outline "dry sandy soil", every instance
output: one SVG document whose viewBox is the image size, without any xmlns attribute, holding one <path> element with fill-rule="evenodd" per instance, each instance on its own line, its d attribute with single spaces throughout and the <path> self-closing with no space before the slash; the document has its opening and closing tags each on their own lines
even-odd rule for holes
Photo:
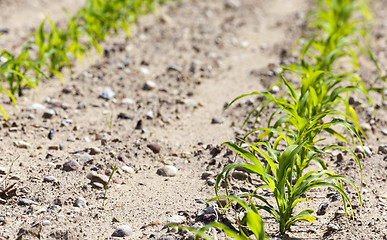
<svg viewBox="0 0 387 240">
<path fill-rule="evenodd" d="M 241 0 L 239 5 L 229 4 L 235 1 L 216 0 L 212 1 L 184 0 L 179 4 L 169 3 L 154 14 L 140 19 L 133 38 L 127 40 L 119 34 L 102 44 L 106 52 L 103 56 L 89 55 L 85 61 L 74 66 L 73 79 L 67 78 L 66 86 L 57 81 L 43 81 L 38 90 L 27 90 L 24 96 L 18 98 L 16 111 L 3 95 L 1 103 L 11 118 L 7 121 L 1 120 L 0 134 L 0 177 L 4 180 L 0 189 L 9 188 L 1 197 L 0 210 L 0 239 L 110 239 L 117 226 L 128 225 L 133 230 L 128 239 L 193 239 L 192 234 L 164 227 L 165 222 L 176 221 L 187 226 L 199 226 L 210 219 L 233 222 L 233 217 L 225 218 L 209 213 L 203 218 L 203 209 L 210 205 L 217 209 L 216 204 L 204 202 L 214 196 L 214 177 L 235 158 L 221 143 L 246 133 L 253 124 L 240 131 L 244 118 L 259 99 L 244 99 L 224 112 L 224 106 L 238 95 L 256 90 L 265 90 L 276 81 L 276 68 L 292 60 L 290 49 L 304 29 L 304 16 L 309 7 L 306 0 L 281 1 Z M 299 207 L 317 209 L 321 203 L 328 203 L 327 212 L 312 223 L 299 223 L 285 236 L 278 235 L 276 222 L 263 214 L 267 235 L 273 239 L 387 239 L 387 219 L 386 154 L 378 153 L 378 146 L 387 143 L 387 138 L 381 131 L 387 128 L 387 105 L 382 103 L 380 92 L 371 95 L 377 107 L 377 120 L 368 115 L 366 100 L 359 96 L 355 98 L 361 124 L 367 128 L 368 145 L 373 154 L 361 160 L 364 175 L 363 206 L 359 206 L 353 189 L 348 189 L 354 202 L 355 220 L 342 216 L 342 205 L 335 194 L 326 189 L 311 190 L 306 197 L 313 199 Z M 9 30 L 0 39 L 0 47 L 14 52 L 46 15 L 65 25 L 65 17 L 61 10 L 62 6 L 74 13 L 85 2 L 72 0 L 54 1 L 0 0 L 0 28 L 6 26 Z M 387 1 L 376 1 L 375 40 L 371 43 L 383 69 L 387 69 L 387 26 L 384 7 Z M 359 170 L 356 163 L 344 154 L 342 161 L 327 158 L 328 164 L 333 171 L 346 176 L 360 186 Z M 232 190 L 237 194 L 255 188 L 240 176 L 232 180 Z M 364 57 L 361 61 L 365 79 L 369 82 L 377 76 L 370 61 Z M 117 170 L 107 192 L 105 202 L 103 187 L 115 163 L 113 156 L 117 156 Z M 169 166 L 171 177 L 163 176 L 161 168 Z M 222 232 L 212 231 L 211 235 L 220 239 L 226 239 Z M 265 124 L 269 113 L 264 113 L 257 125 Z"/>
</svg>

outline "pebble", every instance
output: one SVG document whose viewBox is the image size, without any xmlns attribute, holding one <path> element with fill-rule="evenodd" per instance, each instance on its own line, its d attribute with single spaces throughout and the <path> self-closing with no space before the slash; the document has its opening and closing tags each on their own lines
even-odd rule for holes
<svg viewBox="0 0 387 240">
<path fill-rule="evenodd" d="M 179 65 L 175 64 L 172 64 L 167 67 L 167 72 L 171 71 L 175 71 L 180 73 L 183 72 L 183 68 Z"/>
<path fill-rule="evenodd" d="M 380 145 L 378 149 L 378 152 L 380 152 L 384 154 L 387 154 L 387 144 L 382 144 L 384 145 Z"/>
<path fill-rule="evenodd" d="M 100 93 L 99 97 L 105 99 L 105 100 L 109 100 L 115 96 L 115 92 L 112 91 L 111 88 L 106 88 Z"/>
<path fill-rule="evenodd" d="M 63 170 L 66 171 L 74 171 L 78 169 L 79 168 L 79 164 L 74 160 L 70 160 L 66 162 L 63 165 Z"/>
<path fill-rule="evenodd" d="M 327 226 L 327 230 L 330 231 L 335 231 L 339 230 L 339 227 L 334 224 L 330 223 L 332 224 L 328 224 Z"/>
<path fill-rule="evenodd" d="M 86 208 L 87 207 L 87 203 L 85 199 L 81 197 L 79 198 L 77 198 L 74 203 L 74 207 L 82 208 Z"/>
<path fill-rule="evenodd" d="M 135 170 L 131 167 L 125 165 L 120 168 L 125 172 L 130 174 L 134 174 L 135 172 Z"/>
<path fill-rule="evenodd" d="M 161 148 L 158 144 L 154 143 L 151 143 L 146 146 L 151 150 L 152 150 L 152 152 L 156 154 L 160 152 Z"/>
<path fill-rule="evenodd" d="M 28 143 L 24 141 L 20 140 L 16 141 L 13 142 L 14 146 L 18 148 L 22 148 L 27 149 L 31 147 L 32 146 Z"/>
<path fill-rule="evenodd" d="M 366 132 L 369 131 L 373 130 L 372 129 L 371 125 L 368 123 L 361 123 L 360 126 L 361 129 Z"/>
<path fill-rule="evenodd" d="M 127 119 L 132 120 L 135 118 L 133 116 L 129 116 L 128 114 L 122 112 L 118 114 L 118 118 L 121 119 L 129 120 Z"/>
<path fill-rule="evenodd" d="M 178 169 L 175 167 L 170 165 L 166 165 L 162 167 L 157 170 L 157 174 L 163 176 L 170 177 L 174 177 L 177 173 Z"/>
<path fill-rule="evenodd" d="M 222 117 L 214 117 L 213 119 L 212 117 L 211 123 L 214 124 L 220 124 L 224 123 L 225 119 Z"/>
<path fill-rule="evenodd" d="M 60 222 L 64 222 L 65 218 L 65 215 L 59 214 L 56 216 L 57 221 Z"/>
<path fill-rule="evenodd" d="M 80 101 L 77 105 L 76 109 L 85 109 L 86 107 L 85 103 L 81 102 Z"/>
<path fill-rule="evenodd" d="M 7 173 L 7 169 L 3 167 L 0 167 L 0 174 L 5 175 Z"/>
<path fill-rule="evenodd" d="M 167 224 L 171 224 L 178 225 L 184 223 L 186 221 L 186 217 L 178 215 L 175 215 L 167 219 Z"/>
<path fill-rule="evenodd" d="M 23 206 L 37 205 L 39 204 L 34 201 L 27 198 L 23 198 L 18 201 L 18 205 Z"/>
<path fill-rule="evenodd" d="M 214 179 L 209 179 L 208 178 L 207 183 L 209 186 L 214 186 L 216 182 L 216 180 Z"/>
<path fill-rule="evenodd" d="M 5 34 L 9 33 L 10 29 L 8 26 L 1 26 L 0 29 L 0 34 Z"/>
<path fill-rule="evenodd" d="M 325 203 L 327 202 L 323 203 L 320 204 L 316 213 L 318 215 L 323 215 L 325 214 L 327 209 L 329 205 L 329 203 Z"/>
<path fill-rule="evenodd" d="M 155 89 L 157 87 L 156 83 L 150 80 L 146 81 L 146 82 L 143 87 L 143 90 L 145 90 L 149 91 Z"/>
<path fill-rule="evenodd" d="M 276 85 L 272 87 L 270 91 L 270 93 L 274 94 L 279 92 L 280 91 L 280 87 Z M 282 72 L 282 69 L 281 70 Z"/>
<path fill-rule="evenodd" d="M 55 111 L 53 109 L 49 109 L 47 110 L 43 113 L 42 118 L 48 119 L 52 118 L 55 114 Z"/>
<path fill-rule="evenodd" d="M 117 227 L 112 234 L 112 237 L 126 237 L 131 235 L 132 231 L 131 227 L 127 225 L 121 225 Z"/>
<path fill-rule="evenodd" d="M 73 136 L 69 136 L 67 139 L 68 142 L 74 142 L 75 141 L 75 137 Z"/>
<path fill-rule="evenodd" d="M 367 146 L 363 146 L 363 148 L 361 147 L 362 146 L 357 146 L 356 149 L 356 151 L 354 152 L 363 153 L 363 150 L 364 148 L 364 153 L 367 154 L 365 155 L 369 157 L 372 156 L 372 152 L 370 148 Z"/>
<path fill-rule="evenodd" d="M 35 216 L 43 213 L 47 211 L 48 210 L 44 208 L 40 208 L 42 209 L 39 209 L 36 211 L 34 213 Z"/>
<path fill-rule="evenodd" d="M 120 104 L 123 105 L 131 105 L 135 103 L 133 99 L 127 98 L 125 98 L 121 100 Z"/>
<path fill-rule="evenodd" d="M 46 226 L 50 224 L 50 220 L 43 220 L 42 222 L 42 226 Z"/>
<path fill-rule="evenodd" d="M 51 128 L 48 134 L 48 137 L 51 141 L 53 139 L 54 131 L 54 130 L 55 129 Z"/>
<path fill-rule="evenodd" d="M 343 156 L 342 152 L 341 152 L 337 150 L 336 150 L 332 152 L 332 156 L 335 157 L 336 157 L 337 161 L 342 161 L 343 160 Z"/>
<path fill-rule="evenodd" d="M 387 129 L 382 129 L 381 131 L 383 135 L 387 135 Z"/>
<path fill-rule="evenodd" d="M 43 105 L 38 103 L 34 103 L 30 106 L 26 108 L 28 109 L 25 109 L 30 111 L 33 110 L 44 110 L 47 108 Z"/>
<path fill-rule="evenodd" d="M 43 182 L 58 182 L 57 178 L 56 178 L 53 176 L 46 176 L 45 178 L 44 176 Z"/>
<path fill-rule="evenodd" d="M 335 213 L 335 217 L 345 217 L 346 214 L 344 210 L 337 210 Z"/>
<path fill-rule="evenodd" d="M 50 145 L 48 148 L 48 150 L 60 150 L 60 146 L 58 145 Z"/>
<path fill-rule="evenodd" d="M 227 0 L 225 4 L 225 7 L 228 8 L 237 9 L 241 7 L 241 3 L 240 0 Z"/>
<path fill-rule="evenodd" d="M 108 183 L 109 177 L 105 176 L 106 175 L 99 174 L 93 171 L 89 173 L 88 173 L 86 177 L 90 180 L 91 180 L 92 183 L 99 183 L 104 185 L 102 186 L 106 186 Z"/>
<path fill-rule="evenodd" d="M 102 152 L 99 148 L 95 147 L 91 147 L 90 150 L 89 154 L 92 155 L 97 155 L 101 153 Z"/>
<path fill-rule="evenodd" d="M 95 188 L 100 189 L 104 189 L 104 185 L 102 183 L 96 182 L 91 182 L 91 185 Z"/>
<path fill-rule="evenodd" d="M 232 176 L 236 179 L 240 180 L 244 180 L 248 178 L 248 174 L 244 173 L 246 172 L 238 171 L 233 171 Z"/>
<path fill-rule="evenodd" d="M 216 174 L 212 171 L 206 171 L 202 173 L 201 178 L 206 180 L 207 179 L 211 176 L 215 175 Z"/>
</svg>

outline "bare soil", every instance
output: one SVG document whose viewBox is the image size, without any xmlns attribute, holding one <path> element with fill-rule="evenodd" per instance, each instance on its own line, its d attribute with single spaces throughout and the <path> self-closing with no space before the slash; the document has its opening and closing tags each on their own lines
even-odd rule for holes
<svg viewBox="0 0 387 240">
<path fill-rule="evenodd" d="M 200 215 L 201 210 L 217 203 L 204 203 L 214 196 L 213 180 L 223 167 L 234 161 L 234 155 L 220 143 L 235 139 L 253 127 L 250 121 L 244 129 L 240 129 L 244 119 L 260 99 L 242 99 L 238 104 L 225 111 L 224 106 L 239 94 L 265 90 L 277 80 L 276 68 L 292 60 L 291 48 L 304 31 L 304 16 L 310 6 L 306 0 L 282 1 L 278 0 L 266 1 L 241 0 L 241 6 L 228 6 L 224 0 L 204 1 L 184 0 L 180 3 L 170 3 L 158 9 L 154 15 L 141 18 L 131 39 L 127 40 L 123 34 L 112 37 L 102 44 L 105 51 L 103 57 L 91 53 L 84 62 L 74 65 L 74 75 L 63 85 L 57 80 L 43 81 L 37 90 L 26 90 L 25 95 L 17 98 L 17 109 L 2 95 L 1 103 L 9 115 L 9 121 L 1 120 L 0 159 L 2 189 L 10 188 L 1 196 L 0 213 L 0 239 L 111 239 L 116 226 L 129 225 L 133 231 L 127 239 L 193 239 L 191 234 L 163 226 L 171 216 L 180 215 L 182 224 L 200 226 L 205 220 Z M 326 214 L 322 215 L 314 223 L 297 223 L 285 237 L 278 234 L 278 225 L 270 217 L 263 214 L 267 235 L 273 239 L 387 239 L 387 219 L 386 154 L 378 153 L 378 146 L 387 143 L 387 138 L 381 131 L 387 128 L 387 107 L 382 101 L 381 93 L 373 92 L 372 99 L 377 107 L 375 120 L 366 109 L 370 106 L 362 96 L 355 96 L 360 122 L 368 128 L 366 145 L 372 149 L 372 155 L 361 159 L 364 181 L 362 190 L 363 206 L 359 205 L 354 189 L 348 188 L 354 203 L 355 220 L 341 215 L 342 203 L 329 189 L 311 190 L 306 197 L 312 200 L 302 204 L 295 210 L 309 208 L 316 210 L 321 203 L 329 203 Z M 16 51 L 26 37 L 36 29 L 47 14 L 55 21 L 65 25 L 66 19 L 61 10 L 62 5 L 73 14 L 85 1 L 48 1 L 0 0 L 0 28 L 7 25 L 9 32 L 0 37 L 0 48 Z M 387 1 L 375 1 L 375 38 L 371 44 L 383 70 L 387 67 L 385 6 Z M 360 187 L 359 168 L 350 156 L 343 154 L 342 162 L 333 157 L 327 159 L 330 170 L 348 177 Z M 92 171 L 108 178 L 115 164 L 113 155 L 117 157 L 117 168 L 104 201 L 104 190 L 87 178 Z M 362 70 L 368 84 L 378 75 L 368 58 L 361 58 Z M 231 187 L 236 194 L 255 189 L 247 180 L 232 179 Z M 178 170 L 174 177 L 161 176 L 159 169 L 166 165 L 173 166 Z M 99 96 L 108 87 L 115 95 L 108 100 Z M 265 125 L 270 114 L 265 112 L 255 126 Z M 78 198 L 85 198 L 86 208 L 73 206 Z M 210 233 L 219 239 L 227 239 L 223 233 L 214 231 Z M 26 148 L 16 147 L 21 141 L 27 143 Z M 55 110 L 52 116 L 45 114 L 48 109 Z M 202 176 L 205 171 L 211 171 L 208 177 Z M 68 161 L 77 163 L 66 168 Z M 328 136 L 327 142 L 337 142 Z M 218 221 L 226 221 L 220 215 Z"/>
</svg>

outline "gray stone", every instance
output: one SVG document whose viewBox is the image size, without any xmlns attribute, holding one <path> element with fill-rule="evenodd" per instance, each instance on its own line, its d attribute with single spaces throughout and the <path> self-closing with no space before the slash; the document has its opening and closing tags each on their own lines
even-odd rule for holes
<svg viewBox="0 0 387 240">
<path fill-rule="evenodd" d="M 178 225 L 184 223 L 186 221 L 186 217 L 178 215 L 175 215 L 167 219 L 167 224 L 171 224 Z"/>
<path fill-rule="evenodd" d="M 236 179 L 240 180 L 244 180 L 248 178 L 248 174 L 244 173 L 246 172 L 238 171 L 233 171 L 232 176 Z"/>
<path fill-rule="evenodd" d="M 384 154 L 387 154 L 387 144 L 382 144 L 384 145 L 380 145 L 378 149 L 378 152 L 380 152 Z"/>
<path fill-rule="evenodd" d="M 132 105 L 136 102 L 132 99 L 128 98 L 125 98 L 121 100 L 120 104 L 123 105 Z"/>
<path fill-rule="evenodd" d="M 325 203 L 327 202 L 323 203 L 320 204 L 316 213 L 318 215 L 323 215 L 325 214 L 327 209 L 329 205 L 329 203 Z"/>
<path fill-rule="evenodd" d="M 66 171 L 74 171 L 78 169 L 79 168 L 79 164 L 74 160 L 70 160 L 66 162 L 63 165 L 63 170 Z"/>
<path fill-rule="evenodd" d="M 42 222 L 42 226 L 45 226 L 50 225 L 50 220 L 43 220 Z"/>
<path fill-rule="evenodd" d="M 115 92 L 112 91 L 111 88 L 106 88 L 100 93 L 99 97 L 105 99 L 105 100 L 109 100 L 115 96 Z"/>
<path fill-rule="evenodd" d="M 339 230 L 339 227 L 334 224 L 330 223 L 332 224 L 328 224 L 327 226 L 327 230 L 330 231 L 335 231 Z"/>
<path fill-rule="evenodd" d="M 44 176 L 43 182 L 58 182 L 57 178 L 56 178 L 53 176 L 46 176 L 45 178 Z"/>
<path fill-rule="evenodd" d="M 91 171 L 93 172 L 88 173 L 86 177 L 93 183 L 94 182 L 100 183 L 104 185 L 102 186 L 106 186 L 108 183 L 109 179 L 110 178 L 106 176 L 101 174 L 95 173 L 97 172 Z"/>
<path fill-rule="evenodd" d="M 131 235 L 132 231 L 131 227 L 127 225 L 121 225 L 117 227 L 112 234 L 112 237 L 126 237 Z"/>
<path fill-rule="evenodd" d="M 170 177 L 174 177 L 177 173 L 178 169 L 175 167 L 173 166 L 167 165 L 165 166 L 164 166 L 157 170 L 157 174 L 163 176 Z"/>
<path fill-rule="evenodd" d="M 201 178 L 203 179 L 207 179 L 211 176 L 215 175 L 216 174 L 212 171 L 206 171 L 202 173 Z"/>
<path fill-rule="evenodd" d="M 383 135 L 387 135 L 387 129 L 382 129 L 381 131 Z"/>
<path fill-rule="evenodd" d="M 154 143 L 151 143 L 146 146 L 151 150 L 152 150 L 152 152 L 156 154 L 160 152 L 161 148 L 158 144 Z"/>
<path fill-rule="evenodd" d="M 365 153 L 365 155 L 369 157 L 372 156 L 372 152 L 370 148 L 367 146 L 363 146 L 363 149 L 361 146 L 357 146 L 355 152 L 358 153 Z M 364 152 L 363 150 L 364 148 Z"/>
<path fill-rule="evenodd" d="M 93 155 L 97 155 L 101 153 L 102 152 L 99 148 L 95 147 L 92 147 L 88 150 L 90 150 L 90 153 L 88 154 Z"/>
<path fill-rule="evenodd" d="M 27 149 L 31 147 L 32 146 L 28 143 L 24 141 L 20 140 L 16 141 L 13 142 L 14 146 L 18 148 L 22 148 Z"/>
<path fill-rule="evenodd" d="M 133 168 L 125 165 L 124 165 L 120 168 L 125 172 L 130 174 L 134 174 L 135 172 Z"/>
<path fill-rule="evenodd" d="M 23 198 L 18 201 L 18 205 L 24 206 L 37 205 L 39 204 L 34 201 L 27 198 Z"/>
<path fill-rule="evenodd" d="M 103 184 L 98 182 L 91 182 L 91 185 L 95 188 L 100 189 L 104 189 L 105 188 Z"/>
<path fill-rule="evenodd" d="M 69 136 L 67 139 L 68 142 L 74 142 L 75 140 L 74 136 Z"/>
<path fill-rule="evenodd" d="M 87 207 L 87 203 L 85 199 L 81 197 L 82 198 L 77 198 L 74 203 L 74 207 L 82 208 L 86 208 Z"/>
<path fill-rule="evenodd" d="M 280 91 L 280 87 L 276 85 L 272 87 L 270 91 L 270 93 L 274 94 L 279 92 Z M 282 72 L 282 69 L 281 70 Z"/>
<path fill-rule="evenodd" d="M 168 66 L 167 69 L 168 73 L 170 71 L 175 71 L 180 73 L 183 72 L 183 68 L 179 65 L 175 64 L 172 64 Z"/>
<path fill-rule="evenodd" d="M 228 8 L 237 9 L 241 7 L 241 3 L 240 0 L 226 0 L 225 7 Z"/>
<path fill-rule="evenodd" d="M 45 111 L 42 116 L 43 118 L 48 119 L 52 118 L 55 114 L 55 111 L 53 109 L 49 109 Z"/>
<path fill-rule="evenodd" d="M 209 179 L 208 178 L 207 183 L 209 186 L 214 186 L 216 182 L 215 179 Z"/>
<path fill-rule="evenodd" d="M 31 106 L 27 107 L 26 111 L 27 110 L 29 111 L 34 110 L 44 110 L 47 108 L 43 105 L 38 103 L 33 103 Z"/>
<path fill-rule="evenodd" d="M 211 123 L 214 124 L 220 124 L 224 123 L 225 119 L 222 117 L 214 117 L 213 119 L 212 117 Z"/>
<path fill-rule="evenodd" d="M 81 102 L 80 101 L 77 105 L 76 109 L 85 109 L 86 107 L 85 103 Z"/>
<path fill-rule="evenodd" d="M 157 87 L 156 83 L 150 80 L 146 81 L 146 82 L 143 87 L 143 89 L 149 91 L 155 89 Z"/>
<path fill-rule="evenodd" d="M 360 126 L 361 129 L 366 132 L 369 131 L 373 130 L 372 129 L 371 125 L 368 123 L 361 123 Z"/>
</svg>

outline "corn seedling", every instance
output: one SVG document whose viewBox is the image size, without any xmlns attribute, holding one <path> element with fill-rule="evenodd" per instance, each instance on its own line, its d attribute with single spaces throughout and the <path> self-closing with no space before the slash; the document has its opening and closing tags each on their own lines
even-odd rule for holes
<svg viewBox="0 0 387 240">
<path fill-rule="evenodd" d="M 266 211 L 275 218 L 279 224 L 280 232 L 285 233 L 295 222 L 302 221 L 313 222 L 316 218 L 311 215 L 314 211 L 311 209 L 304 210 L 297 214 L 293 214 L 293 210 L 297 204 L 308 200 L 300 197 L 305 194 L 308 190 L 318 187 L 329 187 L 341 193 L 345 210 L 348 202 L 351 207 L 350 201 L 343 188 L 343 181 L 350 183 L 358 192 L 354 184 L 344 177 L 336 174 L 327 170 L 317 172 L 311 171 L 296 179 L 295 166 L 298 161 L 302 160 L 302 149 L 310 146 L 303 146 L 306 144 L 295 145 L 288 145 L 285 150 L 281 152 L 274 148 L 267 142 L 259 142 L 255 144 L 249 144 L 253 150 L 252 152 L 246 150 L 231 142 L 227 142 L 224 144 L 243 157 L 252 163 L 241 163 L 228 165 L 217 177 L 215 187 L 216 194 L 218 194 L 218 186 L 224 176 L 226 189 L 227 191 L 227 181 L 230 171 L 238 167 L 243 167 L 248 173 L 256 175 L 265 185 L 258 187 L 250 194 L 242 194 L 237 198 L 248 197 L 251 204 L 255 199 L 261 203 L 253 203 L 255 208 Z M 263 197 L 256 194 L 258 189 L 269 189 L 274 195 L 276 206 L 272 205 L 268 200 Z M 260 160 L 256 157 L 255 153 L 260 153 L 267 162 L 267 166 L 265 168 Z M 257 146 L 266 146 L 266 153 Z"/>
<path fill-rule="evenodd" d="M 228 237 L 231 237 L 237 240 L 249 240 L 250 231 L 256 240 L 269 240 L 264 231 L 264 225 L 263 221 L 258 212 L 258 208 L 249 200 L 249 203 L 247 203 L 239 197 L 231 196 L 225 196 L 221 197 L 218 197 L 208 200 L 211 201 L 218 200 L 222 198 L 225 198 L 231 201 L 234 201 L 240 205 L 244 211 L 242 219 L 239 219 L 239 233 L 230 228 L 222 223 L 216 222 L 210 223 L 199 229 L 197 229 L 190 227 L 184 227 L 178 226 L 178 228 L 190 231 L 195 233 L 197 240 L 200 238 L 208 240 L 215 240 L 205 232 L 211 228 L 218 228 L 223 230 Z M 172 227 L 176 227 L 177 226 L 169 225 Z"/>
<path fill-rule="evenodd" d="M 106 183 L 105 187 L 104 195 L 103 200 L 104 198 L 103 203 L 102 205 L 104 206 L 105 204 L 106 197 L 109 184 L 110 183 L 117 168 L 117 161 L 116 156 L 114 156 L 114 160 L 115 160 L 114 166 L 108 180 L 107 185 Z"/>
<path fill-rule="evenodd" d="M 338 191 L 342 197 L 344 209 L 347 213 L 347 204 L 352 209 L 349 197 L 344 189 L 345 182 L 352 186 L 356 191 L 361 204 L 361 197 L 355 185 L 346 178 L 328 170 L 326 165 L 321 156 L 328 155 L 329 150 L 334 149 L 344 150 L 351 154 L 358 164 L 362 181 L 362 171 L 359 159 L 353 151 L 343 146 L 333 145 L 321 147 L 324 139 L 319 136 L 324 132 L 343 142 L 348 142 L 347 137 L 335 129 L 336 125 L 342 127 L 355 145 L 355 139 L 362 144 L 361 135 L 365 136 L 358 123 L 356 111 L 348 104 L 348 97 L 350 93 L 357 92 L 365 95 L 372 105 L 367 89 L 357 74 L 351 71 L 342 71 L 345 62 L 350 61 L 353 71 L 359 71 L 357 52 L 363 53 L 366 48 L 361 45 L 360 40 L 367 37 L 367 27 L 361 20 L 369 21 L 371 15 L 367 7 L 367 2 L 359 0 L 318 0 L 318 9 L 310 14 L 314 18 L 309 27 L 314 31 L 300 51 L 299 59 L 300 63 L 285 66 L 279 76 L 279 81 L 272 86 L 283 85 L 287 91 L 284 95 L 277 97 L 270 92 L 271 88 L 266 92 L 254 92 L 237 97 L 229 105 L 244 97 L 256 95 L 263 96 L 262 102 L 250 112 L 243 125 L 256 113 L 256 119 L 270 106 L 274 105 L 277 110 L 270 115 L 267 126 L 250 131 L 241 141 L 250 146 L 252 150 L 250 151 L 230 142 L 224 144 L 250 162 L 248 163 L 237 163 L 226 166 L 216 179 L 215 190 L 217 197 L 214 199 L 226 198 L 230 200 L 226 207 L 230 206 L 233 201 L 239 202 L 243 198 L 248 198 L 248 207 L 268 212 L 279 224 L 279 231 L 284 234 L 295 223 L 299 221 L 314 221 L 313 210 L 307 209 L 297 213 L 293 213 L 294 209 L 298 203 L 309 200 L 303 196 L 311 189 L 318 187 L 327 187 Z M 252 193 L 233 196 L 228 195 L 227 185 L 229 173 L 237 167 L 242 167 L 251 175 L 255 175 L 264 185 L 256 188 Z M 268 189 L 273 195 L 275 199 L 275 204 L 256 193 L 260 189 Z M 218 187 L 224 178 L 226 196 L 218 197 Z M 250 144 L 245 139 L 253 133 L 260 133 L 257 138 L 257 142 Z M 316 171 L 306 171 L 311 162 L 316 162 L 322 170 Z M 292 75 L 299 79 L 299 86 L 295 86 L 287 79 L 287 75 Z M 248 226 L 243 219 L 238 222 L 242 226 L 239 230 L 242 236 Z M 220 223 L 214 223 L 213 225 L 224 229 Z M 244 216 L 247 216 L 248 208 L 244 207 Z M 198 236 L 204 232 L 195 230 Z M 281 144 L 286 146 L 284 150 L 280 148 Z"/>
</svg>

